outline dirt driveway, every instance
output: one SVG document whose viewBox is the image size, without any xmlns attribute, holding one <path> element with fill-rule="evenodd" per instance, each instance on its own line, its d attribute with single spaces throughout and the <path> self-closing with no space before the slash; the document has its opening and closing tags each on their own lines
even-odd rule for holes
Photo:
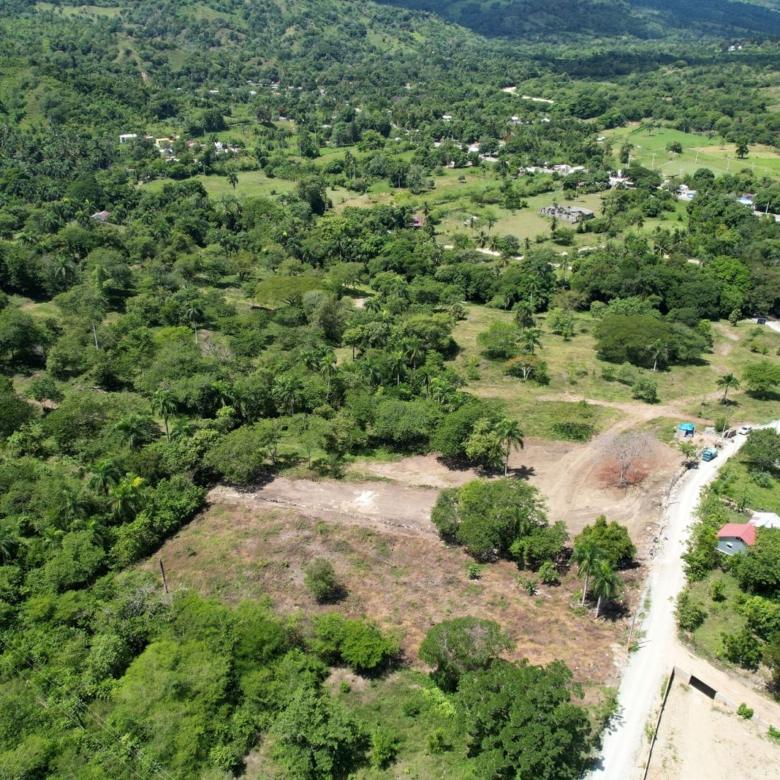
<svg viewBox="0 0 780 780">
<path fill-rule="evenodd" d="M 220 485 L 208 493 L 209 503 L 260 507 L 275 506 L 300 509 L 308 515 L 337 521 L 343 524 L 364 526 L 410 536 L 436 536 L 436 530 L 430 520 L 430 515 L 439 493 L 438 489 L 406 486 L 378 481 L 353 482 L 325 479 L 319 481 L 278 477 L 264 487 L 254 490 L 240 490 Z"/>
</svg>

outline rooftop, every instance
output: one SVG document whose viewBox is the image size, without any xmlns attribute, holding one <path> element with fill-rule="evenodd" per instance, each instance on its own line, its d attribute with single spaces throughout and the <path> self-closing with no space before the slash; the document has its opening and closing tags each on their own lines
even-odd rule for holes
<svg viewBox="0 0 780 780">
<path fill-rule="evenodd" d="M 746 524 L 728 523 L 719 530 L 718 535 L 718 539 L 731 538 L 737 538 L 742 540 L 746 545 L 751 546 L 755 543 L 757 534 L 755 526 Z"/>
</svg>

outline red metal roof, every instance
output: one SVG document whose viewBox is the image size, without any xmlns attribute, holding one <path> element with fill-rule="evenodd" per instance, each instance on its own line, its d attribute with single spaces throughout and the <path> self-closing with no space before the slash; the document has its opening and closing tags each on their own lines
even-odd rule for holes
<svg viewBox="0 0 780 780">
<path fill-rule="evenodd" d="M 756 527 L 746 524 L 728 523 L 721 528 L 718 533 L 718 538 L 736 538 L 741 539 L 748 546 L 755 544 L 756 538 Z"/>
</svg>

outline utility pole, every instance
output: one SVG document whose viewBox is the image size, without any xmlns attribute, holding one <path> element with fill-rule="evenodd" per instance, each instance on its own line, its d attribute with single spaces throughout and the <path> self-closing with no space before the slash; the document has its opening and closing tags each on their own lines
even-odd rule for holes
<svg viewBox="0 0 780 780">
<path fill-rule="evenodd" d="M 164 564 L 161 557 L 159 560 L 159 565 L 162 577 L 164 592 L 167 596 L 169 594 L 169 590 L 166 575 Z"/>
</svg>

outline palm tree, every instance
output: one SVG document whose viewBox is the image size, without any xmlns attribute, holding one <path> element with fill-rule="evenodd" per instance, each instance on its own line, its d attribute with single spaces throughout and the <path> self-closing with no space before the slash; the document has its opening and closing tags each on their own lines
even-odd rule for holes
<svg viewBox="0 0 780 780">
<path fill-rule="evenodd" d="M 185 316 L 193 329 L 194 333 L 195 343 L 198 344 L 198 327 L 203 318 L 203 311 L 200 303 L 196 301 L 192 301 L 188 306 L 185 312 Z"/>
<path fill-rule="evenodd" d="M 275 380 L 272 390 L 272 396 L 283 412 L 292 415 L 295 413 L 295 408 L 300 398 L 302 387 L 299 379 L 293 375 L 283 374 Z"/>
<path fill-rule="evenodd" d="M 588 594 L 589 578 L 594 572 L 601 558 L 601 553 L 597 546 L 591 541 L 586 540 L 575 546 L 573 557 L 578 566 L 578 572 L 580 576 L 584 576 L 584 584 L 582 594 L 581 605 L 584 605 Z"/>
<path fill-rule="evenodd" d="M 520 338 L 524 353 L 534 355 L 536 347 L 541 347 L 541 330 L 537 328 L 527 328 L 522 331 Z"/>
<path fill-rule="evenodd" d="M 122 474 L 121 470 L 113 460 L 109 459 L 105 459 L 100 461 L 94 465 L 90 482 L 94 488 L 106 495 L 108 494 L 112 486 L 118 482 Z"/>
<path fill-rule="evenodd" d="M 238 177 L 235 171 L 230 170 L 227 174 L 227 179 L 229 183 L 232 187 L 235 192 L 238 182 Z"/>
<path fill-rule="evenodd" d="M 137 413 L 130 413 L 115 424 L 114 428 L 117 432 L 121 433 L 133 449 L 137 449 L 150 441 L 154 438 L 153 430 L 154 422 L 148 418 Z"/>
<path fill-rule="evenodd" d="M 732 373 L 728 373 L 717 379 L 717 385 L 719 388 L 723 388 L 724 391 L 721 403 L 725 404 L 727 400 L 727 396 L 729 389 L 739 389 L 741 384 L 737 376 Z"/>
<path fill-rule="evenodd" d="M 666 361 L 669 354 L 669 346 L 659 339 L 657 339 L 649 344 L 646 349 L 647 353 L 653 358 L 653 366 L 652 371 L 656 373 L 659 360 L 660 361 Z"/>
<path fill-rule="evenodd" d="M 593 592 L 597 596 L 596 617 L 600 616 L 602 602 L 611 600 L 619 593 L 621 586 L 621 580 L 609 561 L 602 559 L 597 561 L 596 565 L 593 572 Z"/>
<path fill-rule="evenodd" d="M 19 538 L 16 533 L 12 530 L 8 522 L 0 524 L 0 561 L 6 563 L 12 560 L 19 543 Z"/>
<path fill-rule="evenodd" d="M 135 513 L 140 503 L 141 491 L 145 481 L 140 477 L 128 474 L 111 489 L 110 495 L 112 510 L 115 517 L 119 520 L 127 520 Z"/>
<path fill-rule="evenodd" d="M 155 411 L 162 416 L 167 440 L 170 441 L 169 421 L 170 416 L 173 415 L 176 409 L 176 399 L 173 393 L 169 388 L 161 387 L 156 391 L 152 397 L 152 404 Z"/>
<path fill-rule="evenodd" d="M 517 421 L 509 418 L 504 417 L 498 421 L 494 427 L 496 432 L 502 440 L 504 447 L 504 476 L 508 475 L 508 468 L 509 460 L 512 449 L 523 449 L 524 445 L 524 436 Z"/>
</svg>

